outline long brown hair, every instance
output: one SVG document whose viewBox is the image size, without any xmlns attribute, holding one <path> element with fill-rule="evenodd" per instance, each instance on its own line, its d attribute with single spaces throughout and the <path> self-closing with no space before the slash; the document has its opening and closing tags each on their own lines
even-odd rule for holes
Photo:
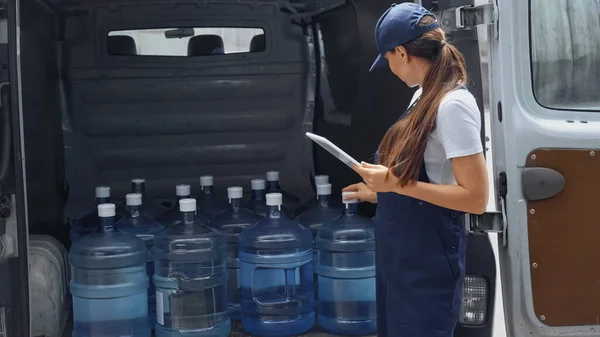
<svg viewBox="0 0 600 337">
<path fill-rule="evenodd" d="M 446 94 L 467 84 L 467 75 L 464 57 L 457 49 L 446 41 L 444 31 L 439 28 L 425 33 L 418 38 L 403 45 L 408 55 L 422 58 L 431 61 L 431 66 L 422 84 L 422 93 L 418 101 L 410 113 L 392 126 L 385 135 L 381 143 L 378 158 L 379 163 L 390 168 L 393 175 L 399 179 L 398 184 L 404 186 L 418 178 L 429 135 L 435 129 L 438 107 Z M 435 22 L 435 18 L 431 16 L 424 16 L 419 23 L 421 27 Z"/>
</svg>

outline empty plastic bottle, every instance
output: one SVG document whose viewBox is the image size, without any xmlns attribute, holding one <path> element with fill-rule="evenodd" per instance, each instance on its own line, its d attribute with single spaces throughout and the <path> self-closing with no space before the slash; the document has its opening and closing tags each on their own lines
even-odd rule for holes
<svg viewBox="0 0 600 337">
<path fill-rule="evenodd" d="M 287 218 L 281 211 L 282 197 L 281 193 L 270 193 L 265 196 L 269 212 L 265 218 L 242 231 L 239 238 L 242 325 L 247 332 L 260 336 L 287 336 L 301 334 L 311 329 L 315 322 L 314 308 L 312 235 L 309 229 Z"/>
<path fill-rule="evenodd" d="M 182 220 L 179 208 L 179 200 L 185 199 L 191 197 L 191 186 L 186 184 L 181 184 L 175 186 L 176 194 L 176 203 L 168 210 L 156 219 L 160 223 L 165 227 L 169 227 Z"/>
<path fill-rule="evenodd" d="M 296 208 L 299 206 L 300 200 L 299 198 L 283 190 L 280 185 L 280 171 L 269 171 L 266 173 L 267 189 L 267 193 L 278 193 L 282 194 L 283 201 L 282 206 L 284 206 L 284 210 L 288 216 L 293 216 Z M 287 212 L 286 208 L 289 210 Z"/>
<path fill-rule="evenodd" d="M 218 198 L 215 193 L 214 186 L 214 177 L 207 175 L 200 177 L 201 192 L 199 196 L 198 203 L 198 215 L 202 217 L 204 221 L 210 224 L 211 219 L 218 213 L 228 208 L 228 205 Z"/>
<path fill-rule="evenodd" d="M 226 258 L 227 250 L 225 238 L 220 232 L 208 226 L 196 216 L 196 199 L 180 199 L 181 221 L 156 236 L 153 251 L 155 266 L 154 283 L 156 287 L 157 307 L 157 324 L 155 329 L 157 337 L 227 337 L 231 330 L 231 323 L 227 310 L 227 279 Z"/>
<path fill-rule="evenodd" d="M 225 235 L 228 246 L 227 262 L 228 276 L 228 291 L 229 313 L 231 319 L 237 320 L 241 320 L 240 303 L 239 262 L 238 245 L 239 234 L 246 228 L 258 222 L 262 217 L 246 209 L 242 208 L 241 204 L 243 196 L 243 187 L 229 187 L 227 190 L 231 207 L 217 214 L 211 222 L 213 227 L 217 228 Z"/>
<path fill-rule="evenodd" d="M 72 279 L 70 283 L 70 290 L 73 296 L 73 316 L 74 324 L 73 337 L 113 337 L 117 336 L 140 337 L 150 337 L 151 332 L 148 323 L 148 306 L 147 291 L 149 283 L 146 270 L 147 250 L 143 240 L 132 234 L 117 230 L 114 224 L 115 204 L 100 204 L 97 209 L 100 220 L 98 231 L 85 236 L 72 245 L 69 255 L 72 272 Z"/>
<path fill-rule="evenodd" d="M 78 240 L 82 237 L 90 233 L 95 232 L 98 228 L 100 221 L 97 210 L 97 206 L 101 204 L 110 202 L 110 196 L 111 192 L 110 187 L 106 186 L 97 186 L 95 189 L 95 203 L 96 205 L 93 211 L 76 221 L 71 225 L 70 236 L 71 244 Z M 116 216 L 115 221 L 117 221 L 122 217 Z"/>
<path fill-rule="evenodd" d="M 331 184 L 326 184 L 316 185 L 317 190 L 318 206 L 314 208 L 309 209 L 297 217 L 296 217 L 295 221 L 311 229 L 313 240 L 316 239 L 318 229 L 324 224 L 332 221 L 341 215 L 342 210 L 330 205 Z M 316 270 L 316 266 L 315 266 L 315 272 L 314 276 L 315 286 L 315 293 L 318 294 L 318 286 Z M 312 246 L 315 248 L 313 262 L 316 265 L 317 255 L 316 246 Z M 318 298 L 317 296 L 315 305 L 318 309 Z M 312 244 L 316 244 L 315 240 Z"/>
<path fill-rule="evenodd" d="M 141 178 L 136 178 L 131 180 L 131 193 L 138 193 L 142 195 L 143 203 L 141 211 L 153 219 L 165 212 L 165 207 L 149 199 L 146 194 L 146 180 Z M 117 207 L 116 213 L 123 217 L 127 214 L 126 205 L 122 204 Z"/>
<path fill-rule="evenodd" d="M 148 298 L 148 317 L 151 329 L 153 329 L 156 321 L 156 293 L 154 285 L 152 281 L 152 277 L 154 273 L 154 261 L 152 255 L 152 249 L 154 241 L 154 237 L 164 229 L 163 226 L 139 210 L 142 208 L 142 195 L 138 193 L 131 193 L 126 195 L 126 199 L 127 215 L 120 221 L 116 225 L 119 230 L 133 234 L 137 236 L 143 240 L 148 250 L 147 260 L 146 265 L 147 273 L 149 277 Z"/>
<path fill-rule="evenodd" d="M 336 219 L 321 226 L 317 238 L 318 260 L 316 265 L 318 277 L 318 295 L 319 299 L 318 320 L 319 326 L 325 330 L 334 334 L 351 335 L 364 335 L 376 333 L 377 328 L 376 311 L 375 248 L 375 228 L 370 218 L 361 217 L 357 212 L 358 199 L 344 201 L 346 207 L 342 215 Z"/>
</svg>

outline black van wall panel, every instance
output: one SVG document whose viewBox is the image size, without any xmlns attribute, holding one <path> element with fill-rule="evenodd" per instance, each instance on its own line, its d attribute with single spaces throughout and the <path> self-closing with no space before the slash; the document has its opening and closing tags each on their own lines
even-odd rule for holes
<svg viewBox="0 0 600 337">
<path fill-rule="evenodd" d="M 305 200 L 312 192 L 309 176 L 312 164 L 303 156 L 310 145 L 303 134 L 313 125 L 304 121 L 308 86 L 307 81 L 309 69 L 306 39 L 300 27 L 293 26 L 289 17 L 274 5 L 253 6 L 241 4 L 175 5 L 168 6 L 147 4 L 142 7 L 91 7 L 85 16 L 71 18 L 67 22 L 66 40 L 69 47 L 68 92 L 69 102 L 68 128 L 64 128 L 67 172 L 71 188 L 67 213 L 76 218 L 93 207 L 93 187 L 99 184 L 109 184 L 113 189 L 113 195 L 121 200 L 130 188 L 130 179 L 138 177 L 147 178 L 149 196 L 161 199 L 171 199 L 176 183 L 191 183 L 193 188 L 198 188 L 198 176 L 211 173 L 221 194 L 228 185 L 240 185 L 249 190 L 249 179 L 263 176 L 267 170 L 280 170 L 283 188 Z M 199 57 L 110 56 L 105 51 L 105 36 L 109 30 L 155 27 L 169 28 L 182 26 L 259 27 L 264 28 L 267 39 L 265 53 Z"/>
</svg>

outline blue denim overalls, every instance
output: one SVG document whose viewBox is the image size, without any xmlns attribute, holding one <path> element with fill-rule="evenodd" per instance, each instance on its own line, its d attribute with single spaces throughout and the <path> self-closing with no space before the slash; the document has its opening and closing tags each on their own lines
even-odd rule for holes
<svg viewBox="0 0 600 337">
<path fill-rule="evenodd" d="M 374 220 L 376 227 L 376 269 L 378 337 L 451 337 L 457 322 L 462 298 L 462 287 L 465 275 L 466 238 L 463 213 L 441 207 L 419 200 L 392 192 L 393 193 L 378 193 L 378 206 Z M 423 161 L 418 181 L 429 182 Z M 408 112 L 414 107 L 416 101 L 407 110 Z"/>
</svg>

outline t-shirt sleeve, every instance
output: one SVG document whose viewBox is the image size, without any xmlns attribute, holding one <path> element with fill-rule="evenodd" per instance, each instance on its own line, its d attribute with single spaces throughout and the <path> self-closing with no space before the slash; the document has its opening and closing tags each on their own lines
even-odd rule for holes
<svg viewBox="0 0 600 337">
<path fill-rule="evenodd" d="M 479 110 L 472 105 L 476 104 L 460 99 L 452 99 L 442 102 L 438 110 L 437 123 L 436 127 L 440 138 L 439 140 L 445 151 L 446 159 L 467 156 L 483 152 L 483 148 L 480 136 L 481 126 L 481 118 Z"/>
</svg>

